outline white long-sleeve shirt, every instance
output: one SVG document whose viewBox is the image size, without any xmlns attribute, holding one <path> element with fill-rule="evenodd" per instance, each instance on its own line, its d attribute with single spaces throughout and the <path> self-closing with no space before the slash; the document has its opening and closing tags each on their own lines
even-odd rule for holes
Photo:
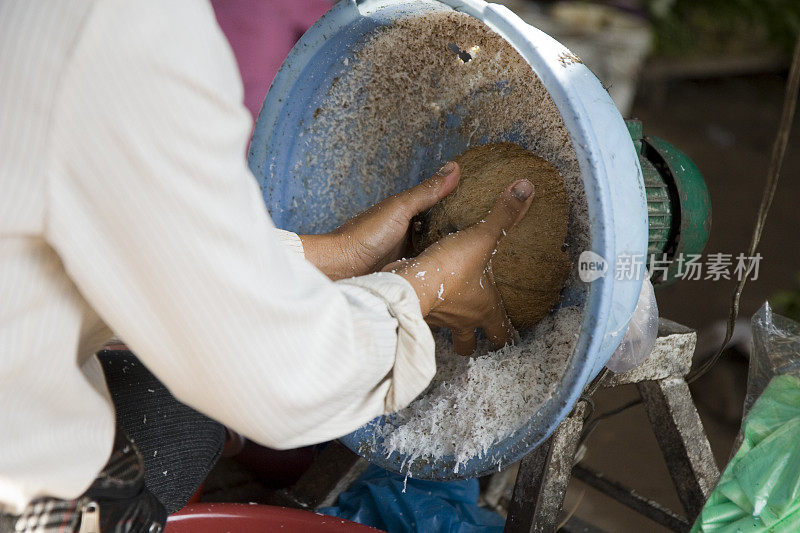
<svg viewBox="0 0 800 533">
<path fill-rule="evenodd" d="M 252 123 L 242 103 L 242 89 L 234 58 L 208 4 L 195 0 L 74 0 L 68 1 L 0 0 L 0 507 L 17 513 L 35 496 L 76 497 L 88 487 L 109 456 L 114 428 L 113 408 L 95 352 L 114 330 L 177 398 L 258 442 L 275 447 L 290 447 L 326 440 L 349 432 L 379 414 L 403 407 L 422 391 L 434 374 L 433 342 L 412 287 L 397 275 L 377 274 L 334 283 L 303 259 L 297 236 L 277 235 L 244 157 Z"/>
</svg>

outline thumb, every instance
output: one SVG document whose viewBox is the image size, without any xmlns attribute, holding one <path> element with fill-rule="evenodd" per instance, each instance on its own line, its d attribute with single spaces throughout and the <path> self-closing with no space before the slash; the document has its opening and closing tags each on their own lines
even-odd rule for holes
<svg viewBox="0 0 800 533">
<path fill-rule="evenodd" d="M 499 239 L 519 221 L 528 211 L 534 196 L 534 185 L 525 178 L 514 182 L 505 189 L 485 218 L 485 228 L 492 233 L 495 239 Z"/>
<path fill-rule="evenodd" d="M 430 178 L 409 189 L 402 194 L 406 196 L 405 201 L 412 212 L 411 217 L 430 208 L 455 189 L 460 177 L 460 169 L 457 163 L 451 161 L 446 164 Z"/>
</svg>

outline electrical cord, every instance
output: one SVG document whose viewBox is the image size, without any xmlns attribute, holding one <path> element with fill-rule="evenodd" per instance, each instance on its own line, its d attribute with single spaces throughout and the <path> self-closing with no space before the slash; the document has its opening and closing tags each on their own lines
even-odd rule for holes
<svg viewBox="0 0 800 533">
<path fill-rule="evenodd" d="M 781 121 L 773 146 L 769 170 L 748 252 L 749 260 L 748 267 L 743 276 L 738 281 L 733 294 L 728 320 L 725 338 L 717 352 L 690 372 L 686 379 L 687 383 L 692 383 L 702 376 L 717 363 L 732 337 L 739 311 L 740 298 L 747 280 L 748 275 L 753 266 L 754 258 L 773 199 L 780 175 L 790 135 L 798 97 L 798 88 L 800 88 L 800 34 L 799 36 L 794 51 L 785 91 Z"/>
<path fill-rule="evenodd" d="M 627 410 L 630 408 L 642 403 L 642 398 L 636 398 L 616 408 L 597 415 L 582 431 L 578 444 L 578 449 L 585 442 L 601 421 L 610 418 Z"/>
</svg>

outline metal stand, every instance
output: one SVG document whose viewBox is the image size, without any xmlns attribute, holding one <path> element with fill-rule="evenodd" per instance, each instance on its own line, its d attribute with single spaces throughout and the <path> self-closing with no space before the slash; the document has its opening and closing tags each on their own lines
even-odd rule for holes
<svg viewBox="0 0 800 533">
<path fill-rule="evenodd" d="M 613 387 L 625 384 L 636 384 L 641 395 L 652 427 L 685 512 L 682 516 L 648 499 L 581 464 L 575 464 L 575 458 L 584 424 L 586 401 L 579 401 L 572 412 L 546 441 L 521 461 L 508 513 L 505 531 L 510 533 L 529 532 L 554 532 L 557 527 L 568 482 L 573 475 L 582 481 L 632 509 L 674 531 L 688 531 L 718 479 L 719 471 L 684 377 L 689 371 L 696 341 L 696 332 L 663 318 L 660 323 L 658 340 L 652 354 L 643 364 L 632 371 L 607 377 L 600 383 L 600 387 Z M 336 499 L 367 467 L 367 462 L 336 442 L 327 446 L 312 466 L 292 488 L 276 494 L 273 504 L 314 510 L 335 503 Z M 600 531 L 577 519 L 571 519 L 564 530 Z M 578 522 L 580 528 L 572 528 Z"/>
<path fill-rule="evenodd" d="M 580 464 L 573 464 L 584 421 L 584 402 L 579 402 L 571 415 L 560 425 L 549 439 L 521 461 L 507 518 L 506 532 L 554 532 L 560 516 L 567 483 L 572 475 L 630 508 L 674 531 L 688 531 L 717 481 L 719 474 L 710 446 L 684 377 L 689 370 L 696 340 L 694 332 L 671 321 L 661 320 L 659 338 L 651 356 L 642 365 L 627 373 L 614 375 L 600 383 L 604 388 L 636 383 L 651 424 L 686 515 L 682 516 Z"/>
<path fill-rule="evenodd" d="M 509 532 L 522 531 L 548 532 L 556 530 L 564 497 L 574 464 L 574 460 L 582 430 L 585 404 L 580 402 L 569 417 L 563 421 L 549 438 L 541 445 L 530 453 L 521 461 L 512 499 L 508 512 L 505 530 Z"/>
</svg>

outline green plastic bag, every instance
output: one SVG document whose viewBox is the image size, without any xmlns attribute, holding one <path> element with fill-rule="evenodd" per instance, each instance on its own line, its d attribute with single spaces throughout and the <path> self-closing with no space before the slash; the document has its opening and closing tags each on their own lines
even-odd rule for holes
<svg viewBox="0 0 800 533">
<path fill-rule="evenodd" d="M 766 304 L 753 319 L 754 344 L 751 353 L 751 368 L 746 406 L 752 405 L 744 420 L 742 428 L 742 444 L 726 468 L 694 526 L 691 532 L 800 532 L 800 324 L 773 314 Z M 768 377 L 767 386 L 762 386 Z"/>
</svg>

